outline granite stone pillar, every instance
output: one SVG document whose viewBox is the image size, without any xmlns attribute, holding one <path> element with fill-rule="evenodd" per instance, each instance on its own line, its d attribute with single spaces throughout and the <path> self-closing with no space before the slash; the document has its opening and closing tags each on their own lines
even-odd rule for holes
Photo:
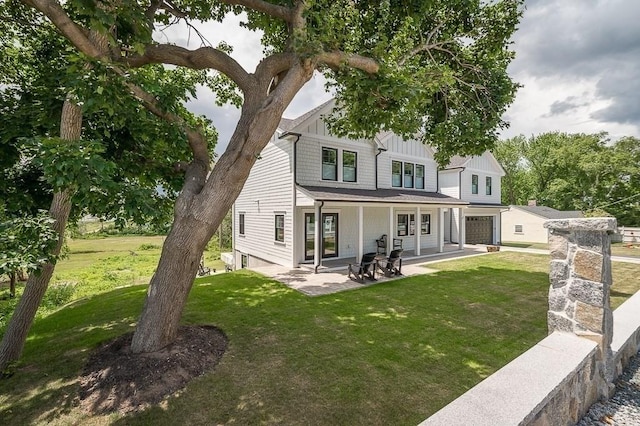
<svg viewBox="0 0 640 426">
<path fill-rule="evenodd" d="M 611 345 L 613 333 L 613 318 L 610 303 L 610 288 L 612 284 L 610 250 L 610 234 L 616 230 L 616 218 L 591 218 L 587 219 L 563 219 L 546 221 L 544 225 L 549 231 L 549 245 L 551 257 L 549 277 L 550 281 L 548 323 L 549 333 L 556 331 L 571 333 L 595 341 L 599 347 L 599 369 L 605 381 L 600 389 L 601 395 L 608 397 L 611 390 L 613 375 Z"/>
</svg>

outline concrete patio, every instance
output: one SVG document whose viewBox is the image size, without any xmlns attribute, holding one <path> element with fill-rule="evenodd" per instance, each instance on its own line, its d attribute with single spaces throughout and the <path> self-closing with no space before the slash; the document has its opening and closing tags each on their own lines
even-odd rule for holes
<svg viewBox="0 0 640 426">
<path fill-rule="evenodd" d="M 272 278 L 308 296 L 319 296 L 374 285 L 378 283 L 404 277 L 430 273 L 436 271 L 428 268 L 428 264 L 447 260 L 487 254 L 486 246 L 477 246 L 471 245 L 462 250 L 453 250 L 437 253 L 411 257 L 403 257 L 402 277 L 387 277 L 376 274 L 376 281 L 366 280 L 363 284 L 348 278 L 348 260 L 326 262 L 323 268 L 319 269 L 319 273 L 315 273 L 312 267 L 301 267 L 293 269 L 278 265 L 272 265 L 253 268 L 251 269 Z"/>
</svg>

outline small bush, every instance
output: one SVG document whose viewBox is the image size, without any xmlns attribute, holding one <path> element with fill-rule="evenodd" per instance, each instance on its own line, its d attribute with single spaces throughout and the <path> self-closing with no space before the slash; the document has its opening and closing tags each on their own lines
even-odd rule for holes
<svg viewBox="0 0 640 426">
<path fill-rule="evenodd" d="M 138 250 L 143 251 L 149 250 L 153 250 L 160 249 L 161 247 L 161 246 L 154 244 L 143 244 L 138 247 Z"/>
<path fill-rule="evenodd" d="M 43 308 L 49 310 L 57 309 L 72 300 L 75 292 L 75 284 L 70 282 L 63 282 L 50 286 L 45 293 L 41 306 Z"/>
</svg>

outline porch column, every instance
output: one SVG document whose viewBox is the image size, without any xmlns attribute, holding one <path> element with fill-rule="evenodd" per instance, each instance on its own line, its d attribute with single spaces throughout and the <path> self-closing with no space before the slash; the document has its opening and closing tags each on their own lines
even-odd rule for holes
<svg viewBox="0 0 640 426">
<path fill-rule="evenodd" d="M 459 246 L 459 250 L 463 250 L 464 248 L 464 242 L 466 238 L 465 234 L 466 226 L 465 220 L 464 209 L 461 207 L 458 208 L 459 216 L 458 232 Z"/>
<path fill-rule="evenodd" d="M 387 243 L 386 254 L 389 255 L 392 247 L 393 247 L 394 229 L 394 211 L 393 206 L 389 206 L 389 231 L 387 235 Z"/>
<path fill-rule="evenodd" d="M 421 247 L 420 248 L 421 242 L 421 210 L 419 206 L 416 208 L 416 212 L 415 235 L 415 249 L 414 253 L 416 257 L 420 255 Z"/>
<path fill-rule="evenodd" d="M 315 219 L 314 245 L 314 262 L 315 270 L 317 273 L 317 269 L 321 264 L 321 240 L 322 228 L 321 219 L 322 203 L 315 203 L 315 211 L 314 215 Z"/>
<path fill-rule="evenodd" d="M 363 237 L 364 239 L 363 224 L 363 207 L 361 204 L 358 208 L 358 244 L 356 260 L 358 262 L 361 260 L 364 253 Z"/>
<path fill-rule="evenodd" d="M 437 211 L 437 249 L 438 253 L 442 253 L 444 250 L 444 208 L 438 208 Z"/>
</svg>

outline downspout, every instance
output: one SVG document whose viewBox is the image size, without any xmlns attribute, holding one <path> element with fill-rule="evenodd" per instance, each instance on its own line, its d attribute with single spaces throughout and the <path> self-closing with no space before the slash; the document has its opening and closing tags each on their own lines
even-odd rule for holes
<svg viewBox="0 0 640 426">
<path fill-rule="evenodd" d="M 320 254 L 317 265 L 315 265 L 314 270 L 315 274 L 319 273 L 318 272 L 318 269 L 321 265 L 322 261 L 322 247 L 318 248 L 314 248 L 314 251 L 318 250 Z M 324 205 L 324 201 L 320 201 L 320 204 L 318 208 L 318 213 L 316 218 L 314 219 L 317 221 L 321 221 L 322 213 L 322 208 Z M 319 224 L 321 225 L 317 228 L 319 231 L 319 237 L 320 243 L 322 240 L 322 223 Z"/>
<path fill-rule="evenodd" d="M 388 150 L 385 148 L 377 148 L 378 152 L 375 156 L 375 189 L 378 189 L 378 157 L 382 152 L 386 152 Z"/>
<path fill-rule="evenodd" d="M 293 174 L 293 180 L 294 182 L 292 198 L 292 227 L 294 231 L 292 235 L 296 235 L 296 228 L 297 224 L 296 219 L 297 191 L 298 182 L 297 181 L 297 143 L 301 137 L 301 133 L 288 132 L 284 132 L 278 139 L 283 139 L 289 136 L 296 136 L 296 138 L 293 142 L 293 158 L 292 162 Z M 296 251 L 297 253 L 296 246 L 297 248 L 296 242 L 294 237 L 293 249 L 293 259 L 297 258 Z M 298 261 L 294 260 L 294 266 L 298 265 Z"/>
<path fill-rule="evenodd" d="M 462 172 L 466 169 L 462 167 L 459 172 L 459 178 L 458 182 L 459 194 L 458 199 L 462 200 L 461 194 L 462 190 L 462 183 L 461 176 Z M 460 243 L 461 238 L 461 229 L 458 229 L 458 243 Z M 452 226 L 450 226 L 450 232 L 452 232 Z M 452 221 L 452 219 L 453 215 L 451 214 L 450 216 Z M 453 223 L 451 220 L 451 224 Z M 458 213 L 461 214 L 461 212 Z"/>
</svg>

